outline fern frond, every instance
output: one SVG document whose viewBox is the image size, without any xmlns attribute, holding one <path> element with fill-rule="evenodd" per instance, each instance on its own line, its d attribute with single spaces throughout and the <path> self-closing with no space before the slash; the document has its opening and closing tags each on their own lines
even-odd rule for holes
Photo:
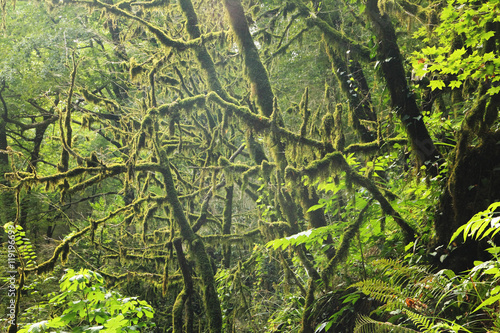
<svg viewBox="0 0 500 333">
<path fill-rule="evenodd" d="M 392 285 L 398 286 L 401 291 L 401 298 L 416 298 L 423 302 L 441 297 L 446 288 L 444 287 L 451 281 L 443 276 L 430 274 L 428 267 L 420 265 L 409 266 L 404 264 L 403 262 L 392 259 L 382 259 L 373 261 L 375 266 L 383 271 L 384 275 L 389 277 L 389 283 Z"/>
<path fill-rule="evenodd" d="M 14 233 L 15 242 L 16 248 L 18 252 L 18 258 L 21 262 L 23 266 L 27 268 L 36 267 L 36 260 L 37 256 L 33 246 L 31 242 L 27 237 L 25 231 L 20 225 L 16 225 L 15 226 L 13 222 L 9 222 L 4 225 L 5 233 Z"/>
<path fill-rule="evenodd" d="M 418 328 L 423 331 L 429 331 L 432 329 L 433 323 L 429 318 L 425 316 L 408 310 L 404 310 L 405 313 L 408 317 L 415 325 Z"/>
<path fill-rule="evenodd" d="M 366 316 L 359 316 L 356 321 L 356 323 L 353 333 L 376 333 L 395 332 L 399 332 L 403 333 L 410 332 L 419 332 L 412 329 L 401 326 L 395 325 L 391 323 L 387 322 L 380 322 L 372 319 Z"/>
<path fill-rule="evenodd" d="M 410 266 L 406 265 L 402 262 L 397 260 L 391 259 L 381 259 L 373 261 L 373 263 L 377 268 L 382 270 L 385 275 L 390 275 L 396 284 L 400 284 L 401 281 L 406 280 L 416 282 L 429 274 L 427 267 L 418 265 Z"/>
<path fill-rule="evenodd" d="M 463 233 L 463 241 L 465 242 L 468 237 L 478 240 L 488 237 L 493 238 L 500 230 L 500 218 L 497 212 L 495 212 L 498 207 L 500 207 L 500 202 L 495 202 L 489 206 L 487 210 L 480 212 L 476 214 L 465 224 L 458 228 L 452 236 L 450 240 L 450 244 L 461 234 Z M 498 215 L 495 217 L 493 216 Z"/>
<path fill-rule="evenodd" d="M 402 308 L 404 305 L 404 299 L 406 298 L 403 294 L 399 286 L 390 284 L 381 280 L 375 279 L 369 279 L 367 280 L 361 281 L 352 285 L 360 290 L 365 294 L 383 303 L 387 303 L 388 306 L 393 305 L 397 308 Z"/>
</svg>

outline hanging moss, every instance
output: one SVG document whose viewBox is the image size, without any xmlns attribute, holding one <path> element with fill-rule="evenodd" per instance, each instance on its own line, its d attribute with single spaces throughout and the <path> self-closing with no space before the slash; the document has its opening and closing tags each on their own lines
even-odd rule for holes
<svg viewBox="0 0 500 333">
<path fill-rule="evenodd" d="M 299 105 L 300 111 L 302 115 L 302 123 L 300 127 L 300 131 L 299 132 L 301 137 L 304 137 L 306 133 L 308 123 L 310 115 L 310 112 L 308 108 L 309 91 L 308 87 L 306 87 L 300 103 Z"/>
<path fill-rule="evenodd" d="M 265 235 L 267 240 L 271 240 L 283 237 L 292 233 L 291 231 L 292 229 L 289 223 L 282 221 L 268 222 L 259 220 L 260 230 L 261 234 Z"/>
<path fill-rule="evenodd" d="M 243 194 L 245 193 L 253 193 L 248 189 L 249 183 L 251 187 L 250 178 L 252 176 L 253 176 L 257 175 L 260 171 L 261 170 L 260 166 L 253 166 L 255 167 L 250 167 L 247 171 L 243 172 L 240 177 L 235 180 L 240 186 L 241 199 L 242 197 L 243 199 Z M 252 198 L 254 197 L 250 194 L 249 194 Z"/>
<path fill-rule="evenodd" d="M 261 144 L 255 140 L 254 135 L 253 137 L 253 132 L 250 128 L 246 130 L 245 135 L 246 145 L 250 153 L 251 158 L 253 159 L 256 164 L 260 165 L 263 161 L 267 161 L 267 157 L 266 156 L 263 148 Z"/>
<path fill-rule="evenodd" d="M 296 184 L 300 179 L 298 178 L 301 177 L 300 171 L 293 167 L 289 165 L 285 170 L 285 179 L 286 179 L 291 182 Z"/>
<path fill-rule="evenodd" d="M 312 161 L 309 165 L 301 170 L 301 173 L 308 176 L 312 179 L 320 178 L 325 179 L 332 175 L 333 172 L 341 170 L 342 166 L 345 162 L 344 158 L 340 152 L 335 152 L 326 155 L 321 159 Z"/>
<path fill-rule="evenodd" d="M 66 262 L 67 262 L 70 250 L 69 242 L 65 242 L 62 249 L 61 256 L 61 261 L 62 265 L 66 264 Z"/>
<path fill-rule="evenodd" d="M 328 23 L 317 16 L 311 16 L 307 18 L 306 23 L 316 26 L 323 32 L 328 42 L 335 50 L 339 54 L 344 54 L 348 51 L 352 51 L 351 53 L 358 59 L 364 61 L 369 61 L 371 52 L 369 48 L 360 44 L 348 37 L 344 34 L 333 28 Z M 306 12 L 309 14 L 309 11 Z"/>
<path fill-rule="evenodd" d="M 149 220 L 153 217 L 154 213 L 157 211 L 158 207 L 159 206 L 154 206 L 147 209 L 143 217 L 142 226 L 142 232 L 141 237 L 143 242 L 146 244 L 146 236 L 148 229 L 149 224 Z"/>
<path fill-rule="evenodd" d="M 325 141 L 329 142 L 333 144 L 332 139 L 332 137 L 334 134 L 335 123 L 333 115 L 330 113 L 328 113 L 323 116 L 321 124 L 321 133 L 324 141 Z"/>
<path fill-rule="evenodd" d="M 335 111 L 333 115 L 335 127 L 334 128 L 334 140 L 333 145 L 335 149 L 339 151 L 343 151 L 344 150 L 345 140 L 343 132 L 342 119 L 342 104 L 338 103 L 336 107 Z"/>
<path fill-rule="evenodd" d="M 101 103 L 101 99 L 97 96 L 93 94 L 86 89 L 82 89 L 81 91 L 85 100 L 90 103 L 97 104 Z"/>
<path fill-rule="evenodd" d="M 274 163 L 270 163 L 266 160 L 263 160 L 261 164 L 261 169 L 262 177 L 266 180 L 270 180 L 271 176 L 271 173 L 275 170 L 275 166 L 276 167 Z"/>
<path fill-rule="evenodd" d="M 89 91 L 85 89 L 82 89 L 81 91 L 86 101 L 93 104 L 99 104 L 104 103 L 109 110 L 112 111 L 116 111 L 120 110 L 120 108 L 119 104 L 115 101 L 111 99 L 109 99 L 96 95 Z"/>
</svg>

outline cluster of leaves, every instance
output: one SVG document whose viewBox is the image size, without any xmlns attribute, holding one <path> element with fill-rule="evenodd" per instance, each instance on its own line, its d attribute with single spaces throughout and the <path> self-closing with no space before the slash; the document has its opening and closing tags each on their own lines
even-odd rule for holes
<svg viewBox="0 0 500 333">
<path fill-rule="evenodd" d="M 14 233 L 16 248 L 18 254 L 18 258 L 23 268 L 31 268 L 36 266 L 36 262 L 37 256 L 34 248 L 31 242 L 27 236 L 22 226 L 18 225 L 14 226 L 13 222 L 9 222 L 3 226 L 6 232 L 13 227 L 14 229 Z"/>
<path fill-rule="evenodd" d="M 496 308 L 495 305 L 500 299 L 500 286 L 497 285 L 500 280 L 500 248 L 493 240 L 495 236 L 500 230 L 500 216 L 497 210 L 500 205 L 500 201 L 490 205 L 487 210 L 478 213 L 466 224 L 457 229 L 452 237 L 452 241 L 456 240 L 463 233 L 463 240 L 472 239 L 477 241 L 486 239 L 492 246 L 486 250 L 493 256 L 493 259 L 485 262 L 479 261 L 474 262 L 475 266 L 471 271 L 471 276 L 476 279 L 482 279 L 483 284 L 487 284 L 485 298 L 474 311 L 474 312 L 486 306 L 488 312 L 494 317 L 496 317 L 495 312 Z M 500 324 L 500 318 L 497 318 L 497 325 Z"/>
<path fill-rule="evenodd" d="M 433 89 L 442 89 L 446 87 L 453 89 L 460 88 L 467 80 L 496 82 L 500 81 L 500 58 L 494 48 L 488 47 L 491 43 L 495 44 L 498 37 L 498 31 L 494 28 L 500 20 L 500 2 L 496 0 L 483 2 L 472 0 L 449 0 L 446 7 L 442 9 L 440 17 L 441 22 L 432 33 L 438 40 L 438 46 L 430 46 L 414 52 L 412 61 L 416 76 L 422 77 L 426 75 L 430 77 L 429 87 Z M 488 90 L 488 94 L 493 95 L 500 92 L 500 85 L 494 84 Z M 423 27 L 416 33 L 416 37 L 427 36 L 427 28 Z M 429 41 L 434 37 L 426 37 L 423 41 Z M 438 74 L 440 79 L 435 79 L 431 76 Z M 443 77 L 447 75 L 451 78 L 446 81 Z"/>
<path fill-rule="evenodd" d="M 374 332 L 383 332 L 392 330 L 410 332 L 418 329 L 427 332 L 440 332 L 444 331 L 459 332 L 481 332 L 486 326 L 495 331 L 499 329 L 500 321 L 497 310 L 497 305 L 500 300 L 500 288 L 497 283 L 500 279 L 500 248 L 494 244 L 488 251 L 493 255 L 493 259 L 485 262 L 476 261 L 474 268 L 467 273 L 458 274 L 446 269 L 433 273 L 426 267 L 392 260 L 380 260 L 374 263 L 381 271 L 381 277 L 361 281 L 353 285 L 364 293 L 384 304 L 373 312 L 386 321 L 381 322 L 361 315 L 357 323 L 355 332 L 365 332 L 368 327 Z M 498 219 L 495 210 L 500 206 L 498 202 L 493 204 L 485 211 L 478 213 L 465 225 L 459 228 L 453 236 L 452 242 L 463 232 L 464 240 L 471 239 L 479 240 L 494 236 L 500 229 L 497 223 Z M 476 315 L 482 317 L 481 326 L 475 319 Z M 395 325 L 404 326 L 396 329 Z"/>
<path fill-rule="evenodd" d="M 34 311 L 39 312 L 51 313 L 53 318 L 39 322 L 26 325 L 17 332 L 24 333 L 63 332 L 69 329 L 73 332 L 101 332 L 106 333 L 139 331 L 145 328 L 150 328 L 156 326 L 151 320 L 154 315 L 154 310 L 147 302 L 136 297 L 124 297 L 115 291 L 108 291 L 104 285 L 104 278 L 98 273 L 86 269 L 74 270 L 68 268 L 60 281 L 60 291 L 46 303 L 36 305 Z"/>
<path fill-rule="evenodd" d="M 282 238 L 276 239 L 267 243 L 267 247 L 271 247 L 275 250 L 279 248 L 283 250 L 289 247 L 294 246 L 304 245 L 308 249 L 315 245 L 323 245 L 324 240 L 335 231 L 338 227 L 330 225 L 330 226 L 309 229 L 305 231 Z"/>
</svg>

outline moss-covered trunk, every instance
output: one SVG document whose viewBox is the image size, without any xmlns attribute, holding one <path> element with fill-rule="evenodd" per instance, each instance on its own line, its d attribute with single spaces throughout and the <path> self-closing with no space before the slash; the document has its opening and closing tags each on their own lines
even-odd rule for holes
<svg viewBox="0 0 500 333">
<path fill-rule="evenodd" d="M 7 124 L 8 108 L 2 94 L 6 86 L 4 82 L 0 90 L 0 100 L 2 104 L 3 110 L 0 120 L 0 185 L 9 185 L 8 181 L 5 177 L 5 173 L 10 171 L 9 157 L 7 147 L 8 147 L 7 134 Z M 2 208 L 0 211 L 0 218 L 1 226 L 10 221 L 13 221 L 16 215 L 15 200 L 13 193 L 9 191 L 0 191 L 0 204 Z"/>
<path fill-rule="evenodd" d="M 403 64 L 403 59 L 398 46 L 395 30 L 387 13 L 381 13 L 378 6 L 378 0 L 367 0 L 366 11 L 374 28 L 378 43 L 377 53 L 379 62 L 391 97 L 391 106 L 397 113 L 406 130 L 413 151 L 418 161 L 427 167 L 428 172 L 432 175 L 437 175 L 441 157 L 433 142 L 425 125 L 414 95 L 408 85 Z"/>
<path fill-rule="evenodd" d="M 232 217 L 233 196 L 234 192 L 234 186 L 232 185 L 226 187 L 225 208 L 224 206 L 223 219 L 224 217 L 222 229 L 223 235 L 228 235 L 231 233 Z M 225 268 L 230 268 L 231 258 L 231 244 L 223 244 L 223 263 Z"/>
<path fill-rule="evenodd" d="M 172 176 L 169 160 L 163 154 L 162 162 L 164 166 L 162 173 L 164 178 L 165 187 L 167 195 L 167 200 L 172 209 L 175 220 L 179 228 L 180 233 L 183 239 L 187 241 L 190 252 L 194 259 L 196 264 L 197 270 L 202 280 L 204 304 L 209 323 L 209 328 L 211 333 L 222 332 L 222 314 L 218 297 L 214 275 L 210 261 L 203 242 L 193 231 L 186 217 L 182 206 L 179 200 Z"/>
</svg>

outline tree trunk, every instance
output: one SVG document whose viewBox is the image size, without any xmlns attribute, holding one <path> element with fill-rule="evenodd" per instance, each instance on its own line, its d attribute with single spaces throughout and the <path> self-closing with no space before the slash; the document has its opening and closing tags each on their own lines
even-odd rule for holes
<svg viewBox="0 0 500 333">
<path fill-rule="evenodd" d="M 403 64 L 403 59 L 398 46 L 396 34 L 389 17 L 386 13 L 382 14 L 379 9 L 378 4 L 378 0 L 367 0 L 366 11 L 374 27 L 374 31 L 377 37 L 378 43 L 378 60 L 389 90 L 391 98 L 391 105 L 398 115 L 406 130 L 411 146 L 419 164 L 426 166 L 428 174 L 434 176 L 438 174 L 441 156 L 434 144 L 425 125 L 415 98 L 408 85 Z"/>
</svg>

